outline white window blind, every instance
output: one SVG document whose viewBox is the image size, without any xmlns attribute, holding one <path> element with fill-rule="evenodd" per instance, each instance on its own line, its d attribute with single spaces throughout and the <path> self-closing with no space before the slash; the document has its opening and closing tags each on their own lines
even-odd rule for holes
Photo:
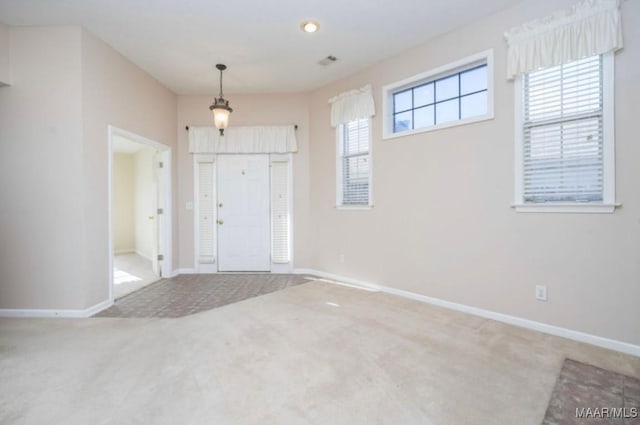
<svg viewBox="0 0 640 425">
<path fill-rule="evenodd" d="M 214 215 L 215 211 L 214 182 L 214 161 L 198 161 L 198 209 L 199 243 L 199 262 L 203 264 L 208 264 L 215 263 L 215 249 L 214 238 L 215 224 Z"/>
<path fill-rule="evenodd" d="M 272 229 L 272 262 L 281 264 L 288 263 L 290 259 L 289 246 L 290 220 L 289 212 L 288 165 L 288 161 L 273 160 L 271 163 L 271 207 Z"/>
<path fill-rule="evenodd" d="M 340 192 L 339 201 L 342 205 L 369 205 L 370 183 L 370 166 L 369 143 L 370 138 L 369 129 L 369 119 L 358 119 L 345 124 L 341 124 L 339 128 L 341 144 L 340 159 L 340 164 L 341 178 L 339 182 L 339 188 Z"/>
<path fill-rule="evenodd" d="M 604 173 L 603 148 L 603 66 L 601 54 L 569 63 L 529 73 L 523 76 L 524 101 L 523 146 L 523 199 L 525 203 L 562 202 L 599 202 L 603 200 L 603 177 Z"/>
</svg>

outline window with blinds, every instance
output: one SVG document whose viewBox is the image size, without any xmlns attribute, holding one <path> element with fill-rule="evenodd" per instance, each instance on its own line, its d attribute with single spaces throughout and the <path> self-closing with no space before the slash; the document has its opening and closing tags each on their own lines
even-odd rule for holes
<svg viewBox="0 0 640 425">
<path fill-rule="evenodd" d="M 199 263 L 204 264 L 211 264 L 215 263 L 216 254 L 215 249 L 215 195 L 214 191 L 215 187 L 214 180 L 215 167 L 212 159 L 203 159 L 196 162 L 197 166 L 198 180 L 198 208 L 197 215 L 199 232 L 198 259 Z"/>
<path fill-rule="evenodd" d="M 361 119 L 352 121 L 346 124 L 341 124 L 338 128 L 339 135 L 338 182 L 338 205 L 370 205 L 370 142 L 369 119 Z"/>
<path fill-rule="evenodd" d="M 522 195 L 524 203 L 575 202 L 603 202 L 605 173 L 604 166 L 604 123 L 605 115 L 603 83 L 603 57 L 599 55 L 523 75 Z"/>
<path fill-rule="evenodd" d="M 271 238 L 272 246 L 271 250 L 272 262 L 278 264 L 287 264 L 290 260 L 290 245 L 289 241 L 290 225 L 289 196 L 288 159 L 285 157 L 284 159 L 272 158 L 271 165 L 271 206 L 272 234 Z"/>
</svg>

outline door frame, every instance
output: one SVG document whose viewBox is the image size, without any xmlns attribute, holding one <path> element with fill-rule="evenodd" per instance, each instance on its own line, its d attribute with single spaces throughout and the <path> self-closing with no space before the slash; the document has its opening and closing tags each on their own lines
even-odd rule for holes
<svg viewBox="0 0 640 425">
<path fill-rule="evenodd" d="M 243 272 L 221 272 L 218 270 L 219 262 L 217 244 L 218 237 L 217 226 L 214 226 L 215 252 L 215 264 L 200 264 L 199 260 L 200 254 L 199 240 L 200 236 L 199 219 L 199 161 L 212 162 L 214 169 L 214 176 L 217 176 L 218 157 L 221 155 L 246 155 L 242 153 L 226 153 L 222 154 L 208 153 L 197 153 L 193 155 L 193 201 L 191 205 L 193 209 L 193 241 L 194 245 L 193 270 L 194 273 L 205 273 L 209 274 L 222 273 L 245 273 Z M 269 273 L 292 273 L 294 269 L 294 209 L 293 154 L 289 153 L 278 154 L 274 153 L 263 153 L 269 157 L 269 183 L 271 188 L 271 165 L 277 157 L 287 157 L 287 185 L 289 204 L 288 203 L 289 223 L 289 262 L 285 264 L 274 263 L 271 260 Z M 218 183 L 217 178 L 214 184 L 214 197 L 216 207 L 218 202 L 218 192 L 217 187 Z M 271 199 L 269 203 L 270 223 L 270 232 L 271 238 L 273 238 L 271 213 Z M 214 208 L 214 220 L 218 221 L 217 208 Z M 271 252 L 272 241 L 270 241 L 270 258 Z"/>
<path fill-rule="evenodd" d="M 166 145 L 112 125 L 107 125 L 108 139 L 108 255 L 109 261 L 108 278 L 109 300 L 113 303 L 113 248 L 114 244 L 113 237 L 113 143 L 114 136 L 119 136 L 154 149 L 159 152 L 163 165 L 162 169 L 163 174 L 164 187 L 158 187 L 158 191 L 162 191 L 163 205 L 156 206 L 163 209 L 162 227 L 158 226 L 157 241 L 163 241 L 162 252 L 163 258 L 160 269 L 162 277 L 171 277 L 173 273 L 172 264 L 172 251 L 173 247 L 172 236 L 172 156 L 172 148 Z"/>
</svg>

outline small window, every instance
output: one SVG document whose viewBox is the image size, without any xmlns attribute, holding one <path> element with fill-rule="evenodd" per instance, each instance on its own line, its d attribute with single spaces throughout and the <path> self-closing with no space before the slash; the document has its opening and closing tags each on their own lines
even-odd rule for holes
<svg viewBox="0 0 640 425">
<path fill-rule="evenodd" d="M 521 123 L 519 127 L 518 144 L 516 198 L 517 206 L 545 207 L 553 212 L 553 206 L 586 208 L 611 204 L 609 210 L 613 212 L 613 158 L 612 109 L 606 93 L 612 93 L 613 76 L 612 69 L 612 54 L 599 55 L 522 75 L 521 90 L 522 100 Z"/>
<path fill-rule="evenodd" d="M 337 187 L 337 202 L 339 206 L 370 206 L 370 179 L 371 175 L 370 152 L 370 119 L 361 119 L 337 126 L 338 136 Z"/>
<path fill-rule="evenodd" d="M 426 131 L 493 118 L 492 81 L 492 51 L 488 51 L 385 87 L 383 93 L 387 115 L 385 119 L 385 138 Z"/>
</svg>

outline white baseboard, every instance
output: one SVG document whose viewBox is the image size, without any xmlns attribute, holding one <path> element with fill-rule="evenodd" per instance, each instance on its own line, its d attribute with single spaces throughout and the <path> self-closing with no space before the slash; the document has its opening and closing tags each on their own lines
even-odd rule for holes
<svg viewBox="0 0 640 425">
<path fill-rule="evenodd" d="M 311 269 L 294 269 L 293 274 L 309 274 L 339 282 L 343 282 L 359 288 L 387 293 L 458 311 L 537 331 L 605 348 L 640 357 L 640 346 L 595 335 L 556 326 L 518 317 L 440 299 L 386 286 L 374 284 L 359 280 Z"/>
<path fill-rule="evenodd" d="M 150 261 L 152 261 L 152 256 L 150 255 L 148 255 L 138 250 L 133 251 L 138 255 Z"/>
<path fill-rule="evenodd" d="M 135 253 L 135 250 L 133 249 L 124 249 L 122 250 L 116 250 L 114 251 L 114 255 L 126 254 L 130 254 Z"/>
<path fill-rule="evenodd" d="M 57 317 L 62 318 L 87 318 L 113 305 L 113 300 L 107 300 L 83 310 L 73 310 L 69 309 L 63 310 L 35 309 L 0 309 L 0 317 L 21 318 L 53 318 Z"/>
<path fill-rule="evenodd" d="M 84 311 L 86 315 L 83 317 L 88 317 L 92 316 L 97 313 L 110 307 L 114 304 L 114 302 L 111 298 L 111 300 L 106 300 L 91 307 L 87 309 L 83 310 Z"/>
<path fill-rule="evenodd" d="M 218 273 L 218 265 L 214 263 L 200 263 L 193 269 L 192 273 L 205 274 L 214 274 Z"/>
<path fill-rule="evenodd" d="M 172 278 L 178 276 L 180 274 L 179 269 L 178 269 L 170 271 L 170 274 L 162 276 L 162 278 Z"/>
<path fill-rule="evenodd" d="M 281 274 L 288 274 L 292 273 L 292 266 L 290 262 L 288 263 L 272 263 L 270 272 L 272 273 Z"/>
<path fill-rule="evenodd" d="M 173 275 L 172 277 L 183 274 L 195 274 L 197 273 L 195 269 L 193 268 L 181 268 L 176 270 L 175 270 Z"/>
</svg>

